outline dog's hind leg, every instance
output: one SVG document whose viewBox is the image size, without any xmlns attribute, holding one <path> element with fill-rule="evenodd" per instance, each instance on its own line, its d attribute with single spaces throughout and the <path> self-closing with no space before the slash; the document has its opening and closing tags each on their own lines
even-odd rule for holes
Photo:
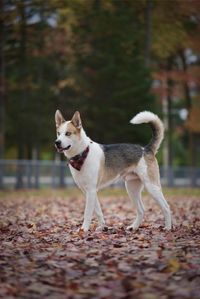
<svg viewBox="0 0 200 299">
<path fill-rule="evenodd" d="M 103 214 L 100 203 L 98 199 L 98 197 L 96 197 L 95 208 L 95 213 L 101 226 L 102 226 L 106 223 L 105 222 Z"/>
<path fill-rule="evenodd" d="M 165 218 L 165 229 L 170 230 L 172 225 L 171 214 L 169 206 L 162 192 L 160 181 L 159 169 L 157 161 L 154 156 L 150 155 L 146 155 L 145 159 L 141 159 L 136 170 L 137 175 L 139 176 L 149 194 L 150 194 L 160 207 L 161 208 Z"/>
<path fill-rule="evenodd" d="M 134 180 L 125 181 L 125 184 L 127 192 L 130 198 L 134 203 L 136 208 L 137 215 L 135 220 L 131 225 L 126 228 L 128 229 L 134 229 L 134 230 L 138 229 L 143 219 L 144 215 L 144 207 L 141 198 L 141 193 L 143 188 L 143 184 L 140 179 L 132 179 Z"/>
<path fill-rule="evenodd" d="M 154 184 L 150 182 L 145 182 L 145 187 L 146 189 L 153 198 L 161 208 L 165 218 L 165 228 L 166 230 L 170 230 L 172 226 L 171 214 L 169 206 L 162 192 L 161 187 Z"/>
</svg>

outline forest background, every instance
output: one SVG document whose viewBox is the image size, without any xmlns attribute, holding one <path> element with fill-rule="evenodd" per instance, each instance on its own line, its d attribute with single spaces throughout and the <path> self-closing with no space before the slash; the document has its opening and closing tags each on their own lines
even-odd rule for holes
<svg viewBox="0 0 200 299">
<path fill-rule="evenodd" d="M 200 145 L 200 40 L 200 0 L 135 0 L 48 0 L 0 0 L 0 159 L 54 159 L 56 154 L 54 148 L 55 131 L 54 116 L 55 110 L 59 108 L 67 119 L 71 118 L 75 110 L 80 110 L 84 127 L 92 139 L 101 143 L 131 142 L 145 144 L 150 140 L 151 129 L 146 125 L 134 126 L 129 124 L 129 120 L 137 113 L 144 110 L 149 110 L 159 114 L 164 121 L 166 129 L 166 138 L 158 157 L 161 165 L 174 166 L 200 166 L 200 159 L 197 155 Z"/>
</svg>

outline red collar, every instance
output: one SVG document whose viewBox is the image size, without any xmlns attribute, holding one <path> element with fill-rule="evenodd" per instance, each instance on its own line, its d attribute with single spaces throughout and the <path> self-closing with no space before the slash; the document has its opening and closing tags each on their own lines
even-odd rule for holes
<svg viewBox="0 0 200 299">
<path fill-rule="evenodd" d="M 68 163 L 74 168 L 79 171 L 80 171 L 88 155 L 89 151 L 89 144 L 86 149 L 81 153 L 69 159 Z"/>
</svg>

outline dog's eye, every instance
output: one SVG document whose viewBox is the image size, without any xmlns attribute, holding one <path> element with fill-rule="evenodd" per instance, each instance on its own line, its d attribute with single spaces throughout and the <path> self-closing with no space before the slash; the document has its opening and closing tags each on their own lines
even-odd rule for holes
<svg viewBox="0 0 200 299">
<path fill-rule="evenodd" d="M 58 131 L 57 133 L 58 137 L 60 134 Z"/>
<path fill-rule="evenodd" d="M 71 132 L 66 132 L 65 134 L 66 136 L 70 136 L 71 134 Z"/>
</svg>

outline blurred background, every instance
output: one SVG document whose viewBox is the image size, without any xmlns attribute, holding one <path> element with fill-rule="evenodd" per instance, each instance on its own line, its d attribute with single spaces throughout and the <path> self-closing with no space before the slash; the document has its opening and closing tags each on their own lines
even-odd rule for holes
<svg viewBox="0 0 200 299">
<path fill-rule="evenodd" d="M 112 143 L 125 142 L 147 144 L 151 137 L 151 130 L 148 125 L 132 126 L 128 121 L 137 113 L 146 109 L 156 113 L 163 119 L 166 130 L 165 140 L 158 155 L 163 185 L 172 186 L 200 186 L 200 91 L 200 1 L 196 0 L 117 0 L 0 0 L 0 177 L 0 188 L 37 188 L 47 186 L 57 187 L 72 186 L 72 182 L 66 160 L 55 152 L 54 146 L 55 134 L 54 114 L 56 109 L 60 109 L 67 120 L 71 118 L 75 110 L 80 110 L 84 127 L 91 139 L 101 143 Z"/>
</svg>

